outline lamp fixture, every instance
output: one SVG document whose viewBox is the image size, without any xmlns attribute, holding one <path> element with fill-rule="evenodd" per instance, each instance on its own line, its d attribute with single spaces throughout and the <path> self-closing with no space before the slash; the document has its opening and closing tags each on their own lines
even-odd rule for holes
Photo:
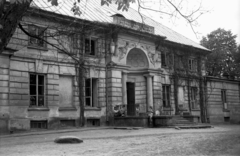
<svg viewBox="0 0 240 156">
<path fill-rule="evenodd" d="M 114 54 L 115 50 L 115 44 L 112 39 L 110 46 L 110 53 L 113 54 Z"/>
</svg>

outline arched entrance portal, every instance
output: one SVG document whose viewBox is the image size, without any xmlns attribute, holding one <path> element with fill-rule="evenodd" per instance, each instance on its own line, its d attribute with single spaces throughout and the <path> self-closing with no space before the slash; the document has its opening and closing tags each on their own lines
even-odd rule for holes
<svg viewBox="0 0 240 156">
<path fill-rule="evenodd" d="M 143 70 L 141 69 L 147 69 L 149 66 L 148 60 L 146 55 L 141 49 L 135 48 L 128 52 L 126 64 L 132 68 L 128 71 L 127 78 L 127 80 L 124 85 L 126 86 L 126 92 L 125 103 L 127 103 L 127 115 L 130 116 L 134 116 L 138 115 L 140 106 L 142 109 L 140 110 L 144 111 L 146 106 L 146 82 L 144 76 L 139 72 L 138 74 L 138 70 L 141 71 Z M 134 71 L 134 75 L 132 71 L 132 69 Z"/>
</svg>

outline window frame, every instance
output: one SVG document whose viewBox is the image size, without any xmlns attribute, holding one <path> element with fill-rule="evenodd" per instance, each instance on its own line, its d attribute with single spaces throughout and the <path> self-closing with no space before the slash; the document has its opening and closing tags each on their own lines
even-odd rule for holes
<svg viewBox="0 0 240 156">
<path fill-rule="evenodd" d="M 43 40 L 45 40 L 48 38 L 45 36 L 47 28 L 42 26 L 38 26 L 33 24 L 28 24 L 28 32 L 33 35 L 38 36 L 38 37 L 43 39 L 42 40 L 43 43 L 40 44 L 39 42 L 41 42 L 41 40 L 39 39 L 34 38 L 30 36 L 28 36 L 28 46 L 43 48 L 45 48 L 43 49 L 47 48 L 47 45 Z M 35 30 L 34 34 L 30 31 L 34 31 L 32 30 L 31 29 L 32 26 Z M 31 40 L 35 40 L 35 42 L 33 43 L 31 43 Z M 43 34 L 41 36 L 40 32 L 42 32 L 43 30 Z M 41 29 L 42 31 L 39 30 Z"/>
<path fill-rule="evenodd" d="M 98 107 L 98 79 L 96 78 L 86 78 L 85 81 L 85 87 L 84 85 L 85 92 L 84 92 L 85 94 L 85 107 Z M 90 80 L 90 86 L 86 86 L 86 81 L 89 80 Z M 87 94 L 86 89 L 90 89 L 90 93 L 87 97 Z M 87 105 L 87 101 L 86 99 L 90 99 L 90 105 Z M 94 81 L 96 82 L 93 82 Z"/>
<path fill-rule="evenodd" d="M 32 108 L 36 107 L 37 108 L 43 108 L 47 107 L 46 102 L 46 75 L 44 74 L 33 73 L 29 73 L 29 107 Z M 43 95 L 40 95 L 41 96 L 43 97 L 43 105 L 41 106 L 39 106 L 39 80 L 39 76 L 43 76 L 43 80 L 44 80 L 43 84 L 41 85 L 40 86 L 43 87 Z M 31 85 L 34 86 L 34 84 L 31 84 L 31 75 L 35 75 L 36 77 L 36 85 L 35 83 L 36 89 L 36 94 L 31 94 Z M 31 97 L 35 97 L 34 96 L 36 97 L 36 105 L 31 105 Z"/>
<path fill-rule="evenodd" d="M 60 47 L 58 48 L 65 50 L 69 50 L 70 53 L 74 52 L 73 51 L 73 37 L 71 35 L 64 31 L 59 31 L 58 34 L 59 35 L 58 38 L 58 44 L 61 44 L 57 46 Z M 59 54 L 60 53 L 65 53 L 63 52 L 62 51 L 58 49 Z"/>
<path fill-rule="evenodd" d="M 88 37 L 84 38 L 84 54 L 88 56 L 96 56 L 98 51 L 98 39 L 95 37 Z M 86 41 L 89 40 L 90 41 L 89 48 L 90 53 L 87 53 L 86 50 Z M 94 51 L 93 53 L 95 54 L 91 54 L 92 47 L 91 49 L 92 45 L 90 44 L 94 43 L 94 49 L 93 47 Z"/>
<path fill-rule="evenodd" d="M 73 107 L 74 109 L 74 76 L 72 75 L 60 74 L 59 77 L 59 82 L 60 84 L 61 82 L 62 84 L 61 79 L 65 77 L 65 81 L 67 77 L 68 78 L 70 79 L 71 87 L 72 94 L 71 97 L 71 104 L 70 102 L 68 106 L 65 105 L 63 106 L 60 100 L 61 98 L 61 93 L 62 95 L 61 91 L 62 91 L 59 83 L 59 107 L 60 108 L 69 108 Z M 64 89 L 66 89 L 65 87 Z"/>
<path fill-rule="evenodd" d="M 79 50 L 81 47 L 81 35 L 79 34 L 73 34 L 71 38 L 71 41 L 70 41 L 72 45 L 72 48 L 76 50 Z"/>
<path fill-rule="evenodd" d="M 221 89 L 221 100 L 223 105 L 223 109 L 227 110 L 228 109 L 227 96 L 227 90 L 225 89 Z M 226 104 L 225 105 L 225 103 L 226 103 Z"/>
<path fill-rule="evenodd" d="M 189 71 L 197 71 L 197 64 L 196 59 L 191 58 L 189 59 L 188 60 L 188 67 Z"/>
<path fill-rule="evenodd" d="M 194 109 L 199 109 L 199 106 L 197 104 L 198 100 L 197 102 L 198 90 L 199 89 L 195 86 L 192 86 L 191 88 L 190 86 L 190 98 L 191 108 Z"/>
<path fill-rule="evenodd" d="M 161 52 L 161 66 L 163 67 L 167 67 L 168 63 L 167 65 L 167 57 L 166 52 L 162 51 L 164 52 Z M 164 61 L 163 62 L 163 60 L 164 60 Z"/>
<path fill-rule="evenodd" d="M 165 85 L 162 85 L 162 97 L 163 107 L 166 108 L 170 108 L 171 106 L 171 85 L 166 84 L 167 85 L 163 84 Z M 165 105 L 164 103 L 165 100 Z"/>
</svg>

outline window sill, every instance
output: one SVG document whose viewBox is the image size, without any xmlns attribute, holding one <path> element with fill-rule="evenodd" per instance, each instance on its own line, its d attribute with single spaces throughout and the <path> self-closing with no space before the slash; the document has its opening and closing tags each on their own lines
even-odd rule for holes
<svg viewBox="0 0 240 156">
<path fill-rule="evenodd" d="M 49 111 L 49 108 L 45 107 L 30 107 L 29 106 L 28 111 Z"/>
<path fill-rule="evenodd" d="M 231 111 L 227 109 L 223 109 L 223 112 L 229 112 Z"/>
<path fill-rule="evenodd" d="M 84 108 L 84 110 L 89 111 L 93 110 L 97 111 L 101 111 L 101 108 L 97 107 L 90 107 L 88 106 Z"/>
<path fill-rule="evenodd" d="M 163 107 L 163 111 L 173 111 L 173 108 L 169 107 Z"/>
<path fill-rule="evenodd" d="M 190 111 L 200 111 L 200 109 L 193 109 Z"/>
<path fill-rule="evenodd" d="M 74 107 L 59 107 L 59 111 L 76 111 L 78 110 Z"/>
<path fill-rule="evenodd" d="M 161 68 L 168 69 L 170 67 L 166 66 L 163 66 L 162 64 Z"/>
<path fill-rule="evenodd" d="M 89 55 L 85 54 L 84 56 L 88 58 L 98 58 L 98 56 L 96 55 Z"/>
<path fill-rule="evenodd" d="M 37 46 L 31 45 L 26 46 L 30 49 L 35 49 L 44 51 L 48 51 L 48 49 L 44 47 Z"/>
</svg>

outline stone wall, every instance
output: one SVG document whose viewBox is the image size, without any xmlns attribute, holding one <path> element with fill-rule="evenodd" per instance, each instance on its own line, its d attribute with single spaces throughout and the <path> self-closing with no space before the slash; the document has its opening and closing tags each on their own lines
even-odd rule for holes
<svg viewBox="0 0 240 156">
<path fill-rule="evenodd" d="M 161 76 L 157 75 L 153 77 L 153 103 L 155 112 L 155 114 L 157 109 L 160 113 L 161 110 L 162 102 L 162 87 Z"/>
<path fill-rule="evenodd" d="M 8 130 L 8 122 L 10 114 L 9 113 L 9 105 L 8 107 L 9 101 L 9 58 L 8 56 L 0 55 L 0 132 L 4 132 Z"/>
<path fill-rule="evenodd" d="M 118 104 L 123 104 L 122 97 L 122 71 L 117 69 L 111 68 L 109 68 L 107 72 L 107 90 L 108 98 L 106 111 L 107 115 L 107 120 L 112 126 L 114 123 L 114 122 L 113 115 L 114 117 L 113 111 L 113 107 L 117 105 Z M 104 83 L 103 86 L 105 86 Z"/>
<path fill-rule="evenodd" d="M 137 107 L 138 105 L 139 109 L 139 113 L 146 113 L 147 109 L 147 95 L 146 90 L 147 92 L 147 87 L 146 78 L 144 76 L 140 75 L 135 75 L 129 74 L 127 78 L 127 82 L 131 82 L 135 83 L 135 103 Z"/>
<path fill-rule="evenodd" d="M 239 86 L 238 81 L 230 81 L 226 79 L 208 79 L 207 84 L 207 88 L 208 92 L 207 99 L 208 113 L 209 119 L 211 123 L 218 122 L 226 122 L 228 121 L 236 123 L 240 122 L 240 103 Z M 224 109 L 224 105 L 222 101 L 221 95 L 221 91 L 222 89 L 226 90 L 227 108 L 228 109 Z"/>
<path fill-rule="evenodd" d="M 44 48 L 40 47 L 33 47 L 28 44 L 29 37 L 18 28 L 17 28 L 7 47 L 17 50 L 11 57 L 4 55 L 0 55 L 0 120 L 1 124 L 0 129 L 5 130 L 26 130 L 30 129 L 30 121 L 48 121 L 48 128 L 55 128 L 59 127 L 60 120 L 78 120 L 80 113 L 79 106 L 78 91 L 74 63 L 69 57 L 58 51 L 55 47 L 48 45 Z M 101 119 L 101 123 L 105 124 L 106 116 L 106 83 L 105 79 L 106 75 L 104 65 L 105 67 L 105 56 L 106 50 L 109 45 L 105 43 L 105 38 L 99 34 L 95 34 L 93 36 L 99 38 L 96 47 L 97 52 L 97 57 L 86 57 L 86 60 L 89 65 L 89 69 L 98 68 L 98 74 L 94 73 L 87 76 L 90 78 L 92 77 L 98 79 L 98 87 L 97 91 L 98 107 L 97 109 L 86 109 L 85 114 L 86 117 L 96 117 Z M 41 108 L 30 108 L 30 98 L 29 75 L 30 73 L 43 74 L 45 78 L 45 106 Z M 60 106 L 60 91 L 59 87 L 61 74 L 62 75 L 70 77 L 73 81 L 71 86 L 73 95 L 71 105 L 66 105 L 67 108 Z M 24 17 L 22 22 L 24 23 L 24 28 L 28 31 L 28 25 L 33 23 L 39 26 L 50 26 L 47 32 L 50 33 L 54 33 L 55 31 L 52 26 L 55 26 L 60 23 L 55 23 L 46 19 Z M 48 37 L 47 41 L 57 46 L 58 42 L 54 38 Z M 114 101 L 116 97 L 114 95 L 112 99 Z M 112 82 L 115 82 L 114 78 Z"/>
</svg>

